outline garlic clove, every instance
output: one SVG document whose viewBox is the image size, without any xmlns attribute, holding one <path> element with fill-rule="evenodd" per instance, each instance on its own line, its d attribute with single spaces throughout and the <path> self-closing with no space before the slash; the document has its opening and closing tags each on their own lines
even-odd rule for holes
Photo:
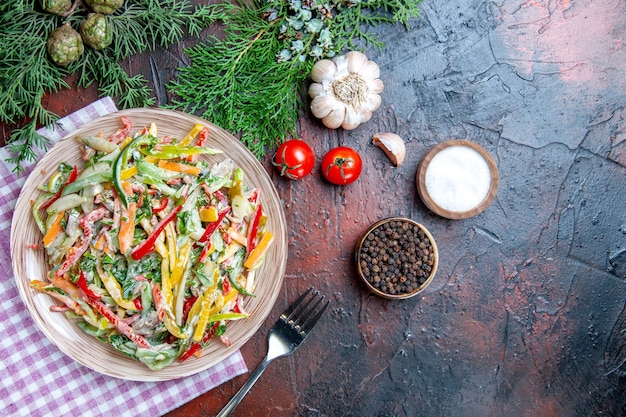
<svg viewBox="0 0 626 417">
<path fill-rule="evenodd" d="M 318 95 L 312 100 L 311 105 L 311 110 L 314 116 L 318 118 L 324 118 L 333 111 L 344 106 L 333 97 L 326 95 Z"/>
<path fill-rule="evenodd" d="M 356 112 L 350 107 L 346 107 L 345 119 L 341 125 L 345 130 L 352 130 L 359 126 L 363 121 L 363 117 L 362 110 Z"/>
<path fill-rule="evenodd" d="M 370 93 L 373 94 L 377 94 L 377 95 L 382 93 L 384 89 L 384 85 L 382 80 L 378 79 L 373 80 L 369 82 L 370 89 Z"/>
<path fill-rule="evenodd" d="M 350 74 L 350 72 L 348 66 L 348 62 L 347 55 L 344 55 L 337 57 L 333 60 L 336 65 L 337 69 L 334 75 L 334 78 L 337 79 L 344 77 Z"/>
<path fill-rule="evenodd" d="M 317 62 L 313 67 L 311 71 L 311 77 L 315 82 L 322 83 L 325 81 L 330 82 L 335 78 L 335 74 L 337 71 L 337 66 L 332 60 L 324 59 Z"/>
<path fill-rule="evenodd" d="M 380 69 L 378 65 L 373 61 L 368 61 L 359 68 L 358 73 L 365 79 L 369 81 L 373 81 L 379 78 L 380 74 Z"/>
<path fill-rule="evenodd" d="M 322 121 L 325 126 L 330 129 L 336 129 L 340 127 L 344 121 L 346 112 L 345 106 L 341 106 L 340 108 L 333 109 L 329 114 L 322 118 Z"/>
<path fill-rule="evenodd" d="M 363 105 L 361 110 L 373 112 L 379 108 L 382 102 L 382 100 L 381 96 L 377 95 L 370 95 Z"/>
<path fill-rule="evenodd" d="M 383 150 L 392 163 L 397 167 L 401 165 L 405 157 L 406 150 L 404 141 L 401 137 L 394 133 L 378 133 L 373 136 L 373 143 Z"/>
<path fill-rule="evenodd" d="M 326 95 L 326 88 L 320 83 L 312 83 L 309 88 L 308 93 L 311 98 L 314 98 L 321 95 Z"/>
<path fill-rule="evenodd" d="M 346 54 L 347 64 L 349 72 L 356 73 L 361 73 L 362 69 L 366 67 L 368 60 L 367 56 L 360 52 L 356 51 L 351 51 Z"/>
<path fill-rule="evenodd" d="M 370 120 L 372 116 L 372 112 L 364 108 L 362 108 L 361 111 L 361 115 L 362 119 L 361 123 L 364 123 Z"/>
</svg>

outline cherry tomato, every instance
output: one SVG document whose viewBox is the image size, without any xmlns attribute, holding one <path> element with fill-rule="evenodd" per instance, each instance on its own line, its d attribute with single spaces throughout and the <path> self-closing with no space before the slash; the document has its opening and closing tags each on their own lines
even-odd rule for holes
<svg viewBox="0 0 626 417">
<path fill-rule="evenodd" d="M 293 139 L 285 142 L 279 146 L 271 163 L 279 169 L 281 175 L 293 180 L 301 179 L 311 172 L 315 162 L 315 157 L 313 151 L 307 143 L 301 140 Z"/>
<path fill-rule="evenodd" d="M 332 149 L 325 155 L 322 161 L 321 166 L 323 174 L 328 181 L 334 184 L 341 185 L 346 185 L 356 181 L 360 175 L 362 168 L 362 161 L 359 154 L 353 149 L 348 147 L 341 146 Z"/>
</svg>

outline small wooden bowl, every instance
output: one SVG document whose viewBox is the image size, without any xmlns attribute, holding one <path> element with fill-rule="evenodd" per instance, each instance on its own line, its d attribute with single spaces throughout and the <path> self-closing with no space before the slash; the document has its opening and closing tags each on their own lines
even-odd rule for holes
<svg viewBox="0 0 626 417">
<path fill-rule="evenodd" d="M 415 296 L 424 290 L 432 281 L 436 273 L 438 265 L 438 250 L 434 239 L 428 230 L 422 225 L 410 219 L 399 217 L 391 217 L 377 222 L 370 226 L 358 242 L 355 254 L 358 275 L 369 289 L 376 295 L 389 299 L 406 299 Z M 373 266 L 365 260 L 364 243 L 368 238 L 369 235 L 377 229 L 384 227 L 391 222 L 395 222 L 408 230 L 413 229 L 417 234 L 420 230 L 430 243 L 429 256 L 432 252 L 432 265 L 429 273 L 421 283 L 416 288 L 403 292 L 392 293 L 383 291 L 375 286 L 370 280 L 371 272 L 369 273 L 364 269 Z M 407 278 L 403 274 L 392 274 L 392 278 L 396 277 L 399 281 L 402 277 Z M 393 238 L 389 237 L 387 239 L 391 245 Z M 407 249 L 402 251 L 410 254 L 410 250 Z M 399 241 L 400 245 L 406 241 Z"/>
<path fill-rule="evenodd" d="M 491 156 L 481 145 L 465 140 L 451 140 L 439 144 L 427 152 L 419 164 L 416 177 L 418 194 L 426 206 L 437 215 L 450 219 L 466 219 L 477 215 L 483 211 L 490 205 L 496 194 L 499 182 L 499 177 L 497 165 Z M 465 153 L 463 160 L 459 155 L 451 155 L 454 150 Z M 435 189 L 434 180 L 438 181 L 441 188 Z M 480 188 L 477 192 L 472 192 L 471 187 Z M 445 171 L 440 170 L 447 163 Z M 446 192 L 448 200 L 444 201 Z"/>
</svg>

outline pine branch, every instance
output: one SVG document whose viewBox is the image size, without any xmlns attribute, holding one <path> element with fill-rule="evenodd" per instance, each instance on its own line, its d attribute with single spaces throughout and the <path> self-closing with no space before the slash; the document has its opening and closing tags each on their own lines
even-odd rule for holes
<svg viewBox="0 0 626 417">
<path fill-rule="evenodd" d="M 298 98 L 302 92 L 303 81 L 310 70 L 310 65 L 297 62 L 277 62 L 276 52 L 281 46 L 277 26 L 263 19 L 256 9 L 241 5 L 225 12 L 225 37 L 223 41 L 211 39 L 186 51 L 193 64 L 179 69 L 179 76 L 176 82 L 171 83 L 168 88 L 179 97 L 170 107 L 196 113 L 229 131 L 240 133 L 240 140 L 257 156 L 263 155 L 268 146 L 272 146 L 283 140 L 289 135 L 296 135 L 295 127 L 301 108 Z"/>
<path fill-rule="evenodd" d="M 126 73 L 119 64 L 121 60 L 142 52 L 155 50 L 159 46 L 165 48 L 180 41 L 186 32 L 196 37 L 202 29 L 209 27 L 218 17 L 213 6 L 193 7 L 189 0 L 126 0 L 125 5 L 108 18 L 114 31 L 114 43 L 104 50 L 98 51 L 88 48 L 80 59 L 64 69 L 56 66 L 47 59 L 46 42 L 51 32 L 67 21 L 77 30 L 86 12 L 79 8 L 70 17 L 64 18 L 39 11 L 38 0 L 7 0 L 0 3 L 0 122 L 7 124 L 24 123 L 23 127 L 12 130 L 7 141 L 14 156 L 10 159 L 18 173 L 24 170 L 23 164 L 36 158 L 34 147 L 46 150 L 48 142 L 36 133 L 37 126 L 50 126 L 59 116 L 43 108 L 42 99 L 45 94 L 69 87 L 63 77 L 72 74 L 78 74 L 78 87 L 85 87 L 97 82 L 100 95 L 109 95 L 116 99 L 120 108 L 152 106 L 155 102 L 154 94 L 148 87 L 147 80 L 140 74 L 132 76 Z"/>
<path fill-rule="evenodd" d="M 39 107 L 36 111 L 42 113 L 35 115 L 32 120 L 22 127 L 16 130 L 15 134 L 19 136 L 22 140 L 18 143 L 13 142 L 9 144 L 9 150 L 14 156 L 6 160 L 10 163 L 23 168 L 23 163 L 35 161 L 39 156 L 36 152 L 37 149 L 42 150 L 46 149 L 50 144 L 49 140 L 37 133 L 37 124 L 39 120 L 47 120 L 50 125 L 59 118 L 56 115 L 47 111 L 43 107 Z"/>
<path fill-rule="evenodd" d="M 49 33 L 56 27 L 56 23 L 48 19 L 42 19 L 43 15 L 27 8 L 24 17 L 16 20 L 18 14 L 17 10 L 22 10 L 26 7 L 24 2 L 18 2 L 15 9 L 9 10 L 1 16 L 0 25 L 0 34 L 0 121 L 7 123 L 14 123 L 19 119 L 26 117 L 31 118 L 40 113 L 42 90 L 55 91 L 68 85 L 61 78 L 67 74 L 64 70 L 51 64 L 46 58 L 46 40 Z"/>
<path fill-rule="evenodd" d="M 241 2 L 235 5 L 224 6 L 223 24 L 225 29 L 225 39 L 213 39 L 185 50 L 192 64 L 179 69 L 177 79 L 166 87 L 177 97 L 169 107 L 200 114 L 223 128 L 239 135 L 242 142 L 258 157 L 264 156 L 267 150 L 290 136 L 296 136 L 297 121 L 304 104 L 304 82 L 315 62 L 320 58 L 331 57 L 345 49 L 356 48 L 359 41 L 379 48 L 383 45 L 374 34 L 367 32 L 367 27 L 382 24 L 402 23 L 406 26 L 410 17 L 417 16 L 419 0 L 329 0 L 323 7 L 310 1 L 280 0 Z"/>
</svg>

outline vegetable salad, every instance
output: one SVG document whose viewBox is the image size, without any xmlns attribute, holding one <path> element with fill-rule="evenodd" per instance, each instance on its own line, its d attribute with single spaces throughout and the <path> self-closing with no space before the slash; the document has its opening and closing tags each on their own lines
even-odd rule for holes
<svg viewBox="0 0 626 417">
<path fill-rule="evenodd" d="M 40 247 L 44 248 L 51 269 L 45 281 L 33 280 L 30 286 L 60 300 L 50 309 L 64 313 L 89 334 L 155 370 L 200 354 L 202 349 L 216 337 L 229 344 L 225 328 L 230 321 L 248 318 L 242 302 L 245 297 L 254 295 L 255 275 L 274 237 L 267 227 L 258 189 L 249 189 L 244 182 L 244 172 L 228 157 L 212 166 L 197 156 L 222 152 L 204 146 L 209 130 L 199 123 L 183 138 L 159 137 L 156 125 L 141 129 L 131 136 L 132 125 L 129 119 L 121 117 L 122 127 L 110 137 L 82 137 L 85 165 L 83 169 L 63 163 L 41 188 L 44 193 L 32 204 L 32 213 L 43 236 Z"/>
</svg>

